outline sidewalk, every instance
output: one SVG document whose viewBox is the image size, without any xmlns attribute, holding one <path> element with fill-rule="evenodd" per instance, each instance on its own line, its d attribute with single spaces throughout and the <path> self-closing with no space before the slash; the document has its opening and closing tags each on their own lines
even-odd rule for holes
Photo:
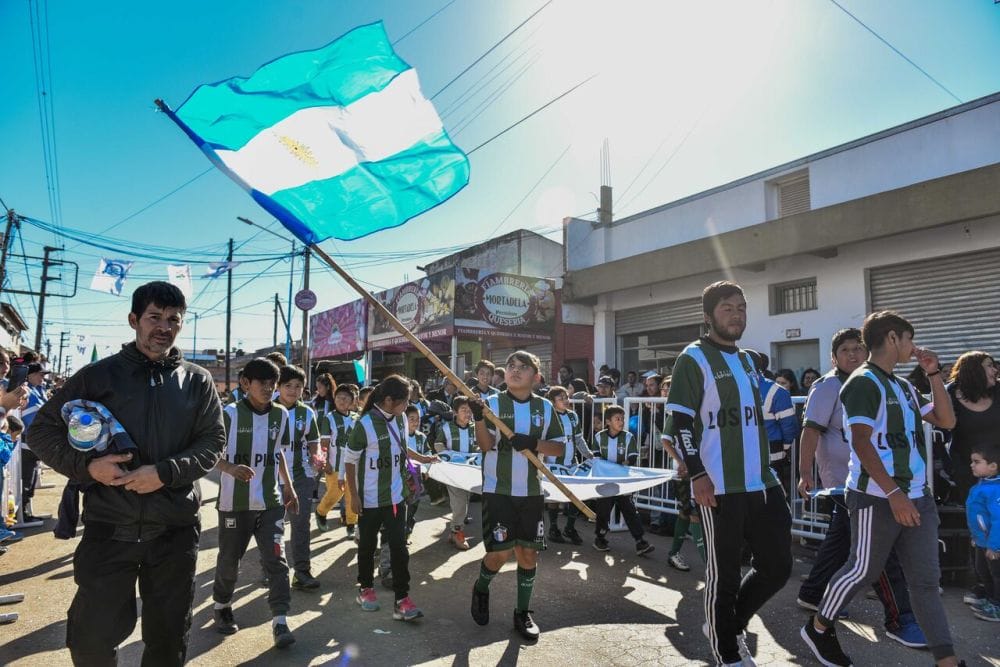
<svg viewBox="0 0 1000 667">
<path fill-rule="evenodd" d="M 682 667 L 708 664 L 710 654 L 702 633 L 702 583 L 698 574 L 673 571 L 665 563 L 670 538 L 648 536 L 657 549 L 649 558 L 635 557 L 628 534 L 614 534 L 607 555 L 589 546 L 551 545 L 541 558 L 533 603 L 542 637 L 536 645 L 526 645 L 512 632 L 511 617 L 515 595 L 514 565 L 508 564 L 493 584 L 491 624 L 483 628 L 469 618 L 469 594 L 483 552 L 477 534 L 479 503 L 472 504 L 472 550 L 458 553 L 444 541 L 446 508 L 422 503 L 411 549 L 412 598 L 427 614 L 422 621 L 408 625 L 391 619 L 392 591 L 377 587 L 382 610 L 365 614 L 355 605 L 356 549 L 341 527 L 313 537 L 313 573 L 323 582 L 319 593 L 294 592 L 289 622 L 299 641 L 281 654 L 273 648 L 259 564 L 252 547 L 244 559 L 234 606 L 241 632 L 228 638 L 213 631 L 210 593 L 217 546 L 216 482 L 204 479 L 203 533 L 189 655 L 191 665 L 273 664 L 280 659 L 294 665 L 346 664 L 383 666 L 405 664 L 448 665 L 664 665 Z M 65 646 L 65 613 L 73 596 L 72 553 L 78 540 L 55 541 L 50 520 L 43 529 L 32 529 L 0 559 L 0 593 L 26 593 L 25 602 L 0 609 L 20 613 L 20 621 L 0 627 L 0 663 L 31 667 L 70 664 Z M 794 603 L 800 576 L 811 564 L 797 557 L 792 580 L 749 626 L 750 643 L 760 665 L 816 664 L 797 635 L 807 616 Z M 883 637 L 880 605 L 874 600 L 856 599 L 850 608 L 851 618 L 840 631 L 842 643 L 859 665 L 899 666 L 932 665 L 929 653 L 905 648 Z M 1000 665 L 1000 626 L 975 619 L 961 602 L 962 590 L 947 587 L 944 597 L 959 654 L 971 665 Z M 37 492 L 35 506 L 40 513 L 54 512 L 63 484 L 59 475 L 48 471 L 45 478 L 56 486 Z M 138 665 L 141 653 L 139 626 L 120 651 L 120 665 Z M 694 548 L 688 543 L 683 553 L 692 565 L 699 565 Z M 592 527 L 583 523 L 581 531 L 586 540 L 593 535 Z"/>
</svg>

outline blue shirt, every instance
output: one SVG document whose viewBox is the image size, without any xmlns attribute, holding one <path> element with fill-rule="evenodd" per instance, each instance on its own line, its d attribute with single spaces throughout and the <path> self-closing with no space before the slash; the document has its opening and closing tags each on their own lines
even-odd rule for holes
<svg viewBox="0 0 1000 667">
<path fill-rule="evenodd" d="M 1000 551 L 1000 475 L 995 477 L 982 479 L 971 489 L 966 502 L 967 521 L 973 541 L 977 547 Z"/>
</svg>

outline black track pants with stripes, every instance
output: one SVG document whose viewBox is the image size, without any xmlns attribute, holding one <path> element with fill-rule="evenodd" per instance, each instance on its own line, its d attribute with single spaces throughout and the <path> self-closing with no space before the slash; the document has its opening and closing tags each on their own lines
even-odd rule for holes
<svg viewBox="0 0 1000 667">
<path fill-rule="evenodd" d="M 700 507 L 707 554 L 705 600 L 705 609 L 709 639 L 714 659 L 719 663 L 740 662 L 736 637 L 744 631 L 751 617 L 786 583 L 791 571 L 791 520 L 789 508 L 780 485 L 763 491 L 716 495 L 717 507 Z M 741 578 L 741 563 L 744 544 L 749 548 L 752 558 L 750 571 Z"/>
</svg>

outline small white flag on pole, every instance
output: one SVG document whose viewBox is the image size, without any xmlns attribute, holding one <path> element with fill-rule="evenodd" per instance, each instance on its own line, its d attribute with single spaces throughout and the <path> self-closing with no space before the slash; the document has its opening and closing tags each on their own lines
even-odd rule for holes
<svg viewBox="0 0 1000 667">
<path fill-rule="evenodd" d="M 206 278 L 217 278 L 223 275 L 228 271 L 234 268 L 241 263 L 237 262 L 214 262 L 209 264 L 203 277 Z"/>
<path fill-rule="evenodd" d="M 187 299 L 191 298 L 193 293 L 190 266 L 188 265 L 167 265 L 168 281 L 180 289 Z"/>
<path fill-rule="evenodd" d="M 102 258 L 91 284 L 91 290 L 109 293 L 120 297 L 128 273 L 135 262 L 123 260 Z"/>
</svg>

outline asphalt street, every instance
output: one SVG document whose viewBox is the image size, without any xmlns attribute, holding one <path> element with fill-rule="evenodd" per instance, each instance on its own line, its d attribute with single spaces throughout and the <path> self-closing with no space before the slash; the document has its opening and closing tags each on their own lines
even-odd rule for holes
<svg viewBox="0 0 1000 667">
<path fill-rule="evenodd" d="M 657 549 L 648 557 L 636 557 L 627 532 L 611 536 L 612 552 L 601 553 L 591 548 L 592 525 L 581 524 L 584 546 L 553 544 L 541 557 L 532 605 L 543 636 L 535 645 L 526 644 L 512 629 L 511 616 L 515 600 L 515 567 L 509 563 L 492 584 L 492 622 L 484 628 L 474 624 L 469 614 L 470 592 L 483 551 L 478 534 L 479 503 L 472 504 L 471 550 L 459 553 L 445 541 L 447 506 L 421 505 L 411 547 L 412 598 L 426 615 L 421 621 L 406 623 L 392 620 L 392 591 L 377 587 L 382 610 L 366 614 L 355 604 L 356 548 L 342 527 L 313 535 L 313 573 L 323 585 L 316 593 L 294 591 L 289 621 L 298 641 L 284 652 L 273 648 L 266 597 L 255 547 L 244 558 L 233 608 L 241 630 L 228 638 L 212 630 L 211 588 L 217 548 L 216 482 L 210 478 L 202 482 L 205 501 L 194 613 L 188 657 L 193 665 L 268 665 L 280 662 L 298 665 L 621 665 L 709 665 L 710 652 L 701 631 L 703 582 L 697 567 L 690 573 L 677 572 L 666 565 L 669 537 L 648 536 Z M 25 539 L 0 558 L 0 594 L 22 592 L 26 601 L 0 609 L 20 613 L 18 622 L 0 627 L 0 664 L 36 667 L 69 664 L 68 652 L 64 647 L 66 610 L 73 595 L 72 554 L 78 540 L 54 540 L 49 520 L 44 529 L 27 530 Z M 807 615 L 794 605 L 800 576 L 809 570 L 808 551 L 797 548 L 793 578 L 749 625 L 750 645 L 760 665 L 816 664 L 797 635 Z M 840 632 L 841 642 L 858 665 L 906 666 L 934 664 L 928 653 L 903 647 L 883 636 L 880 605 L 871 599 L 856 599 Z M 962 589 L 948 586 L 943 594 L 958 652 L 971 665 L 1000 665 L 1000 626 L 975 619 L 961 601 Z M 55 485 L 36 494 L 35 512 L 54 513 L 64 480 L 53 471 L 45 471 L 44 480 Z M 138 665 L 141 653 L 141 630 L 139 625 L 120 650 L 120 665 Z M 694 546 L 686 542 L 683 553 L 690 563 L 700 565 Z"/>
</svg>

